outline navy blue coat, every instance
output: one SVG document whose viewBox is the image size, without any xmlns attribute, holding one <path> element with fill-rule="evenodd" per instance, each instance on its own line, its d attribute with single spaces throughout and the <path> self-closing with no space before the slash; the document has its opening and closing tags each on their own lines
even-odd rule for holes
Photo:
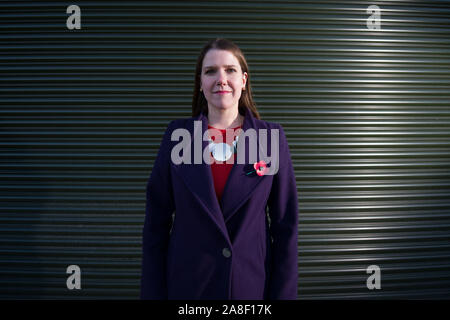
<svg viewBox="0 0 450 320">
<path fill-rule="evenodd" d="M 208 119 L 204 113 L 192 118 L 172 120 L 165 133 L 147 185 L 146 212 L 143 234 L 143 245 L 141 291 L 141 299 L 171 299 L 182 300 L 205 299 L 247 299 L 256 300 L 297 299 L 298 257 L 297 235 L 298 229 L 298 204 L 296 182 L 287 141 L 281 125 L 257 119 L 247 110 L 242 130 L 252 129 L 279 129 L 279 171 L 274 175 L 245 174 L 253 170 L 253 163 L 241 164 L 235 162 L 228 178 L 221 201 L 216 197 L 210 164 L 174 164 L 171 160 L 171 149 L 179 141 L 171 141 L 171 133 L 177 128 L 186 128 L 192 135 L 191 147 L 194 151 L 194 120 L 201 120 L 203 133 L 208 127 Z M 202 150 L 207 147 L 208 141 L 203 141 Z M 247 146 L 245 152 L 250 152 Z"/>
</svg>

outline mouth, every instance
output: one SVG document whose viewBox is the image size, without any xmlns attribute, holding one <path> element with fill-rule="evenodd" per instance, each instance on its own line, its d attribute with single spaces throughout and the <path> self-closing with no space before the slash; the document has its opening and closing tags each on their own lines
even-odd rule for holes
<svg viewBox="0 0 450 320">
<path fill-rule="evenodd" d="M 231 93 L 231 91 L 219 91 L 215 92 L 215 94 L 224 94 Z"/>
</svg>

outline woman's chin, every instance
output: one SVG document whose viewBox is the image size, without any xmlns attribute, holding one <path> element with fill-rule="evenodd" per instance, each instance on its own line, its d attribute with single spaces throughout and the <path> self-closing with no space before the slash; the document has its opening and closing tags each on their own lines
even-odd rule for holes
<svg viewBox="0 0 450 320">
<path fill-rule="evenodd" d="M 221 111 L 230 110 L 234 108 L 232 105 L 226 104 L 219 104 L 212 107 L 219 111 Z"/>
</svg>

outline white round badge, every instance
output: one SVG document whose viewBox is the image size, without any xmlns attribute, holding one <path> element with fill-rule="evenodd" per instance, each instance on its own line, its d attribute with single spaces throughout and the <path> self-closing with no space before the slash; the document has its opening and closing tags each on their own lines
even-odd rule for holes
<svg viewBox="0 0 450 320">
<path fill-rule="evenodd" d="M 213 157 L 218 161 L 226 161 L 231 157 L 232 153 L 231 146 L 225 143 L 217 143 L 219 144 L 214 144 L 212 152 Z"/>
<path fill-rule="evenodd" d="M 239 137 L 237 136 L 233 142 L 233 146 L 228 145 L 230 144 L 222 143 L 215 143 L 210 139 L 209 149 L 213 156 L 215 160 L 220 161 L 227 161 L 232 155 L 236 150 L 236 148 L 237 142 Z"/>
</svg>

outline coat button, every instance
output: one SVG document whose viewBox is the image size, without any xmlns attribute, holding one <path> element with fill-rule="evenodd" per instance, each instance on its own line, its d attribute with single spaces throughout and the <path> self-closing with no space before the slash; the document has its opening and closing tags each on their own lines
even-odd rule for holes
<svg viewBox="0 0 450 320">
<path fill-rule="evenodd" d="M 231 255 L 231 251 L 227 248 L 223 248 L 222 253 L 224 257 L 229 258 Z"/>
</svg>

